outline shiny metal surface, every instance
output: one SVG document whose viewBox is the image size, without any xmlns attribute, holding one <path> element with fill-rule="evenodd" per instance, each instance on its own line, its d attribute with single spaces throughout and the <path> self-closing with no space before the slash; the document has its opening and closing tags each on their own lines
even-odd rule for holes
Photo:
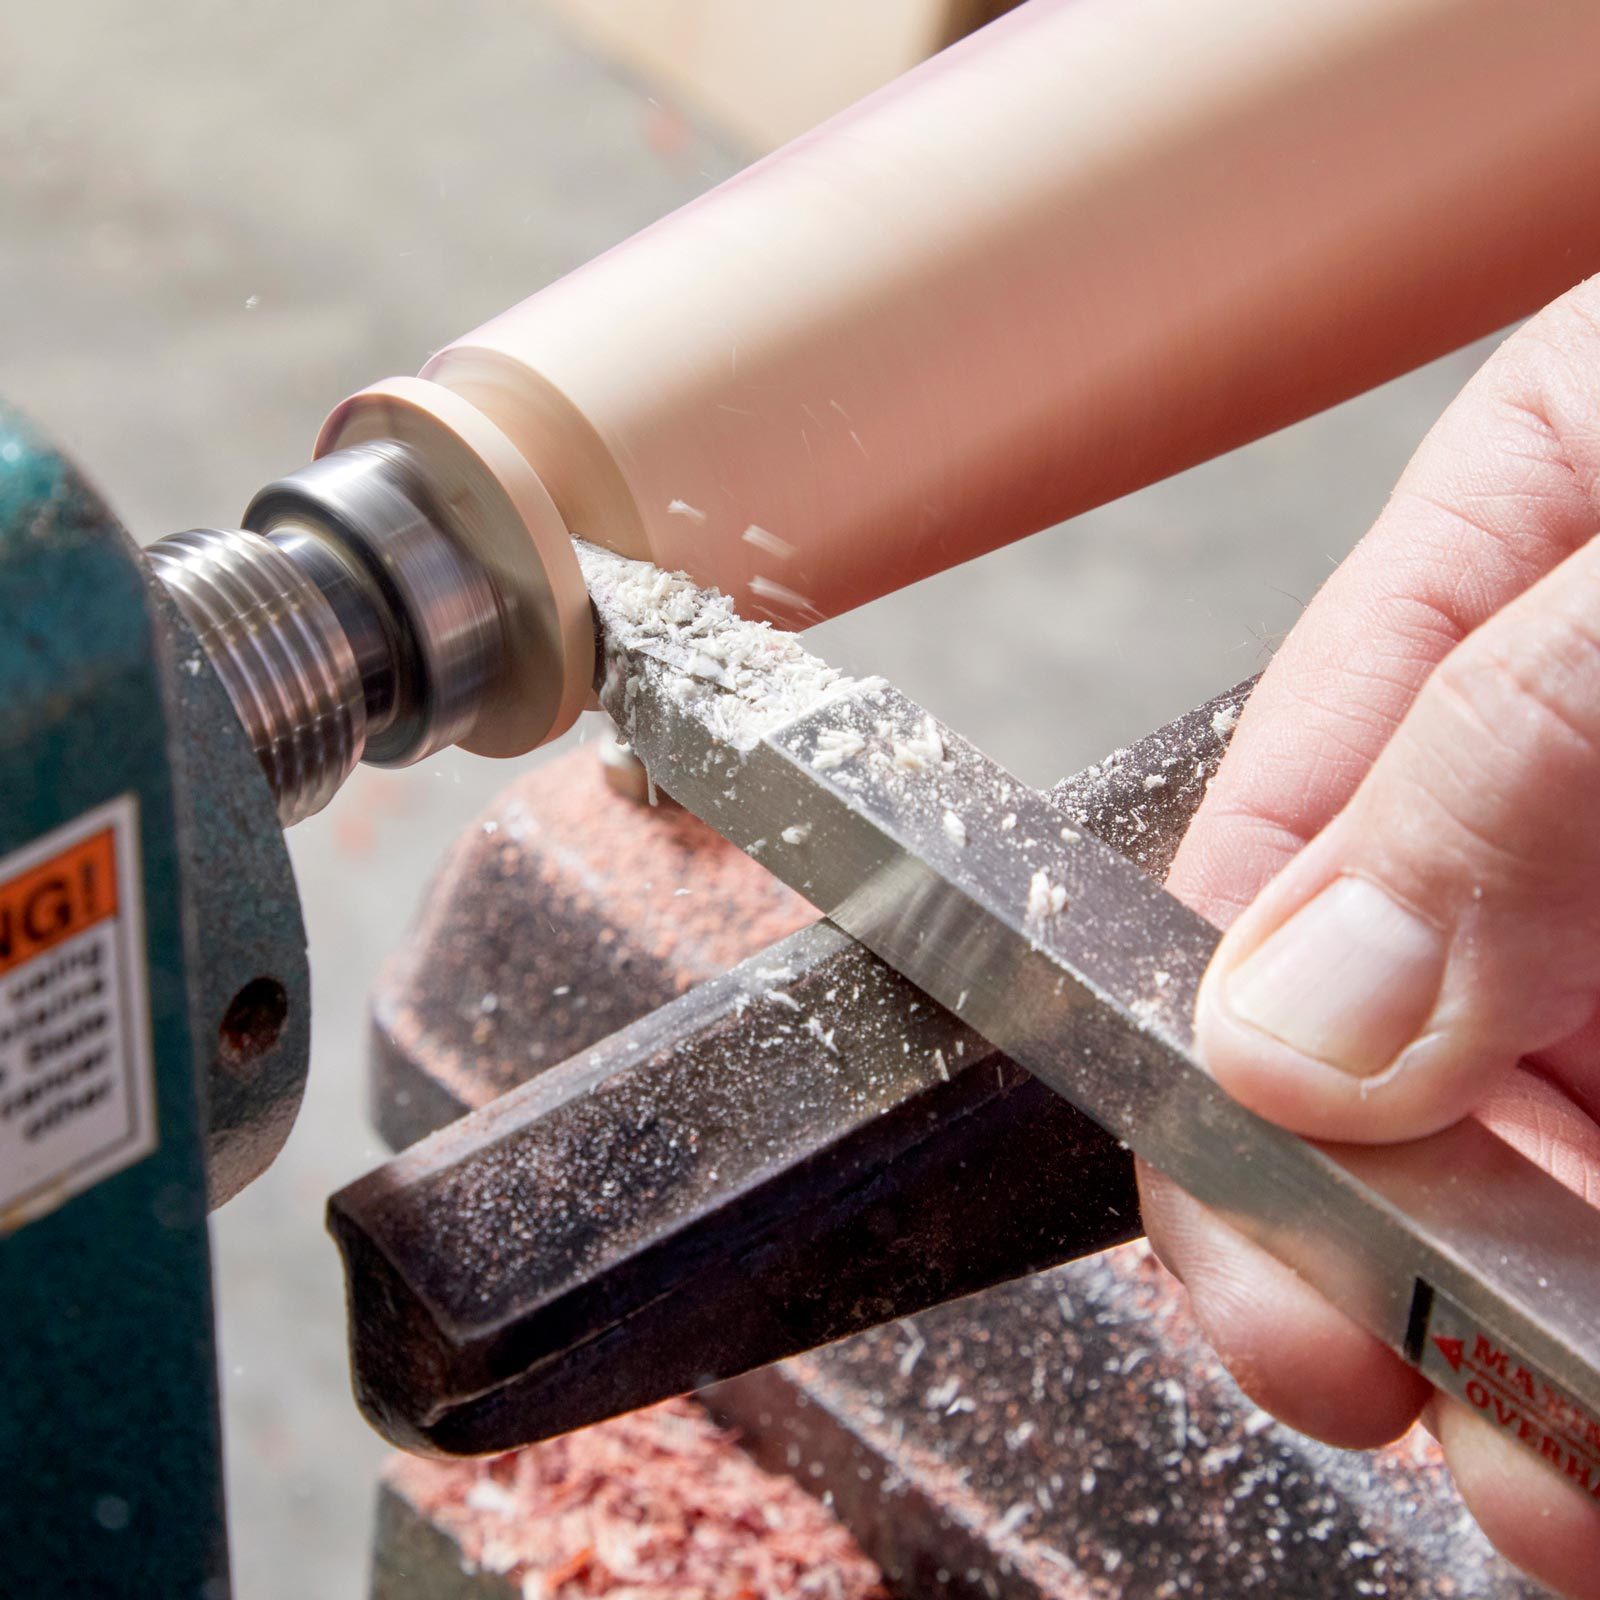
<svg viewBox="0 0 1600 1600">
<path fill-rule="evenodd" d="M 345 402 L 328 419 L 317 442 L 317 460 L 401 451 L 415 492 L 424 492 L 428 511 L 455 549 L 488 579 L 499 627 L 498 654 L 478 696 L 471 723 L 456 737 L 472 753 L 502 757 L 520 755 L 567 730 L 590 697 L 594 652 L 592 623 L 570 536 L 547 492 L 521 452 L 489 419 L 445 388 L 405 377 L 378 384 Z"/>
<path fill-rule="evenodd" d="M 360 758 L 367 729 L 359 666 L 332 607 L 316 584 L 267 539 L 246 531 L 195 530 L 164 537 L 145 551 L 151 568 L 173 597 L 222 682 L 276 798 L 280 821 L 287 827 L 325 806 Z"/>
<path fill-rule="evenodd" d="M 447 747 L 471 732 L 487 686 L 498 670 L 502 628 L 496 591 L 482 566 L 451 532 L 451 514 L 412 452 L 399 442 L 387 441 L 343 448 L 260 490 L 245 512 L 244 523 L 302 559 L 321 557 L 315 570 L 338 575 L 329 597 L 339 596 L 355 624 L 350 630 L 362 643 L 369 723 L 363 760 L 379 765 L 407 765 Z M 370 622 L 376 621 L 385 649 L 380 652 Z"/>
<path fill-rule="evenodd" d="M 1060 812 L 885 684 L 843 681 L 787 723 L 751 721 L 761 701 L 722 686 L 695 639 L 633 623 L 594 588 L 608 661 L 601 697 L 660 786 L 825 911 L 834 922 L 1265 1247 L 1397 1351 L 1563 1471 L 1600 1495 L 1599 1214 L 1471 1119 L 1423 1142 L 1372 1148 L 1314 1146 L 1263 1121 L 1224 1095 L 1194 1058 L 1190 1015 L 1217 933 L 1088 833 L 1062 826 Z M 732 726 L 748 734 L 737 749 L 715 731 Z M 1525 1382 L 1503 1393 L 1506 1371 Z"/>
<path fill-rule="evenodd" d="M 313 521 L 287 517 L 276 524 L 267 538 L 316 586 L 331 607 L 356 662 L 365 706 L 368 743 L 394 725 L 398 704 L 395 664 L 399 647 L 392 614 L 375 582 Z"/>
<path fill-rule="evenodd" d="M 246 510 L 244 530 L 200 530 L 162 538 L 147 551 L 152 569 L 174 596 L 225 684 L 278 801 L 285 827 L 321 810 L 360 760 L 380 765 L 406 765 L 472 736 L 493 686 L 504 684 L 508 628 L 514 620 L 492 578 L 454 529 L 464 513 L 461 497 L 446 505 L 404 444 L 392 440 L 342 449 L 261 490 Z"/>
<path fill-rule="evenodd" d="M 275 797 L 213 657 L 202 647 L 171 589 L 146 571 L 152 617 L 165 640 L 166 676 L 180 819 L 181 879 L 192 946 L 204 956 L 189 966 L 190 1030 L 205 1077 L 207 1203 L 213 1211 L 256 1179 L 277 1157 L 300 1111 L 309 1066 L 311 1005 L 305 929 Z"/>
</svg>

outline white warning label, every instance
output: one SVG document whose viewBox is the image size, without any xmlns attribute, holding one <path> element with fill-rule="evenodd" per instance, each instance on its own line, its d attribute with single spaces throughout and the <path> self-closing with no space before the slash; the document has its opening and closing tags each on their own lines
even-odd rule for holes
<svg viewBox="0 0 1600 1600">
<path fill-rule="evenodd" d="M 125 795 L 0 860 L 0 1232 L 17 1227 L 154 1150 L 156 1134 L 135 800 Z"/>
</svg>

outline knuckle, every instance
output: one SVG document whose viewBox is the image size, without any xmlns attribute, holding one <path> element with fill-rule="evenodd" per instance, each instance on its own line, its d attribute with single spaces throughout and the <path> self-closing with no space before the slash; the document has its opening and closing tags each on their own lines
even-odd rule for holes
<svg viewBox="0 0 1600 1600">
<path fill-rule="evenodd" d="M 1484 628 L 1451 653 L 1430 676 L 1407 723 L 1401 763 L 1403 804 L 1411 808 L 1420 837 L 1441 824 L 1475 862 L 1491 861 L 1501 878 L 1547 883 L 1551 874 L 1587 856 L 1583 798 L 1600 772 L 1600 641 L 1568 614 L 1540 615 L 1536 627 Z"/>
<path fill-rule="evenodd" d="M 1528 326 L 1543 335 L 1553 332 L 1569 340 L 1575 334 L 1595 344 L 1600 344 L 1600 274 L 1596 274 L 1576 285 L 1553 301 L 1532 319 Z"/>
<path fill-rule="evenodd" d="M 1549 303 L 1512 334 L 1501 348 L 1507 358 L 1519 364 L 1525 357 L 1536 371 L 1545 369 L 1553 361 L 1564 366 L 1583 361 L 1600 343 L 1600 273 L 1585 280 Z"/>
<path fill-rule="evenodd" d="M 1573 762 L 1591 771 L 1600 764 L 1600 639 L 1580 615 L 1562 605 L 1526 609 L 1503 627 L 1488 626 L 1445 660 L 1439 672 L 1445 685 L 1475 707 L 1488 735 L 1526 760 L 1543 754 L 1559 774 Z"/>
<path fill-rule="evenodd" d="M 1564 469 L 1581 494 L 1592 502 L 1600 486 L 1600 302 L 1600 277 L 1592 278 L 1550 304 L 1508 340 L 1486 370 L 1495 404 L 1506 418 L 1509 435 L 1520 426 L 1529 460 Z"/>
</svg>

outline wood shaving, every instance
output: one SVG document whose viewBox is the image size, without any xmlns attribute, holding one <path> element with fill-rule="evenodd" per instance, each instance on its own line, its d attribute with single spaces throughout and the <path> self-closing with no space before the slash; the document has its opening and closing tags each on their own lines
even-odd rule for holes
<svg viewBox="0 0 1600 1600">
<path fill-rule="evenodd" d="M 935 720 L 929 715 L 917 733 L 905 740 L 893 741 L 893 756 L 895 764 L 904 770 L 916 772 L 945 761 L 945 751 L 941 732 Z"/>
<path fill-rule="evenodd" d="M 755 524 L 750 524 L 741 536 L 743 542 L 774 556 L 780 559 L 792 559 L 796 553 L 795 547 L 787 540 Z"/>
<path fill-rule="evenodd" d="M 400 1459 L 389 1470 L 389 1482 L 429 1521 L 456 1541 L 467 1569 L 502 1573 L 529 1600 L 845 1600 L 886 1600 L 880 1573 L 834 1516 L 793 1481 L 761 1470 L 696 1404 L 679 1399 L 517 1452 L 483 1461 L 447 1462 Z"/>
<path fill-rule="evenodd" d="M 1221 739 L 1228 739 L 1239 721 L 1240 709 L 1236 704 L 1221 708 L 1212 714 L 1211 723 L 1213 732 Z"/>
<path fill-rule="evenodd" d="M 819 1043 L 826 1050 L 837 1057 L 840 1053 L 835 1042 L 836 1029 L 826 1027 L 820 1018 L 813 1015 L 808 1017 L 805 1026 L 807 1033 Z"/>
<path fill-rule="evenodd" d="M 757 575 L 750 580 L 748 588 L 758 600 L 773 602 L 774 615 L 793 616 L 812 621 L 823 621 L 823 614 L 808 598 L 792 588 L 764 576 Z"/>
<path fill-rule="evenodd" d="M 834 699 L 882 687 L 879 679 L 854 680 L 806 651 L 796 636 L 738 615 L 726 595 L 698 586 L 690 578 L 575 540 L 583 576 L 600 621 L 609 656 L 603 702 L 626 733 L 631 732 L 631 709 L 638 687 L 628 656 L 644 655 L 662 666 L 661 685 L 698 718 L 719 742 L 737 749 L 752 749 L 765 734 L 814 711 Z"/>
<path fill-rule="evenodd" d="M 821 731 L 810 763 L 814 770 L 823 771 L 835 769 L 854 759 L 865 749 L 866 740 L 857 730 L 845 728 L 826 728 Z"/>
<path fill-rule="evenodd" d="M 1066 905 L 1067 896 L 1064 887 L 1052 883 L 1047 874 L 1041 869 L 1032 874 L 1025 911 L 1026 923 L 1039 924 L 1062 912 Z"/>
</svg>

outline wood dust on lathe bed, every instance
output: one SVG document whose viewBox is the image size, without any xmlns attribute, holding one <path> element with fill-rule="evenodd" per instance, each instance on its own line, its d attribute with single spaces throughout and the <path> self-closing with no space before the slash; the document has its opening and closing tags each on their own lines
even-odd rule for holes
<svg viewBox="0 0 1600 1600">
<path fill-rule="evenodd" d="M 678 1399 L 501 1457 L 462 1463 L 396 1458 L 386 1473 L 387 1484 L 458 1545 L 466 1569 L 501 1574 L 529 1600 L 870 1600 L 885 1600 L 880 1573 L 830 1511 L 791 1480 L 762 1470 L 694 1403 Z"/>
</svg>

